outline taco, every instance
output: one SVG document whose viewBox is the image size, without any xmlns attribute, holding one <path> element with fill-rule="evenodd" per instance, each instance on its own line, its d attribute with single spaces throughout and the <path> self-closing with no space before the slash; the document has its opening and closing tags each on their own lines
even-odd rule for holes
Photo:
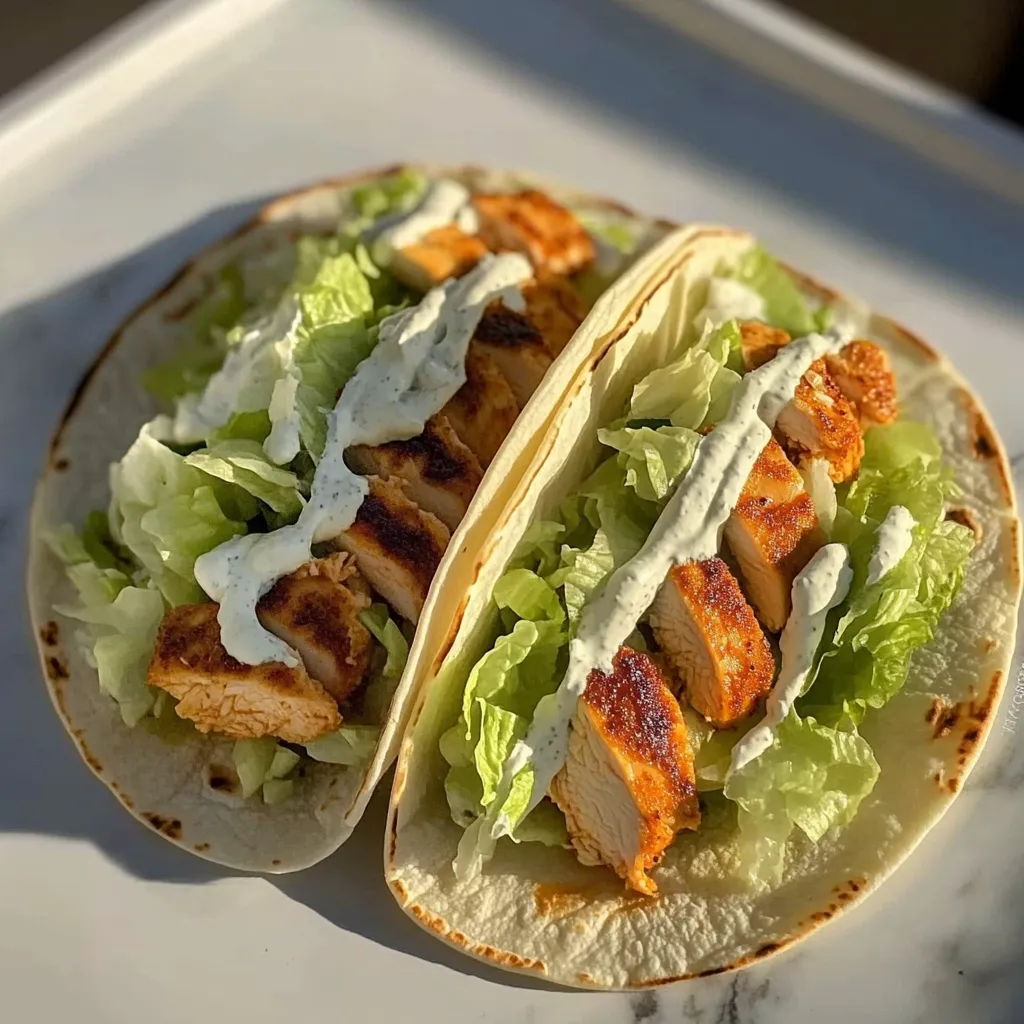
<svg viewBox="0 0 1024 1024">
<path fill-rule="evenodd" d="M 906 330 L 777 263 L 746 233 L 699 226 L 683 232 L 611 330 L 598 338 L 579 337 L 570 354 L 579 371 L 480 559 L 460 568 L 471 585 L 438 653 L 413 669 L 423 680 L 398 757 L 385 851 L 387 878 L 397 900 L 423 927 L 474 957 L 574 987 L 645 987 L 737 968 L 781 950 L 864 898 L 900 863 L 955 798 L 990 728 L 1012 654 L 1021 582 L 1019 526 L 1004 452 L 978 401 L 947 362 Z"/>
<path fill-rule="evenodd" d="M 85 761 L 131 812 L 169 839 L 206 858 L 248 870 L 289 871 L 314 863 L 344 842 L 391 759 L 408 694 L 406 658 L 432 643 L 432 612 L 462 598 L 442 585 L 449 561 L 477 539 L 529 460 L 531 441 L 569 380 L 557 357 L 586 318 L 635 288 L 621 274 L 668 230 L 613 203 L 514 175 L 468 169 L 406 166 L 317 186 L 273 202 L 236 235 L 201 254 L 119 330 L 81 384 L 56 434 L 34 504 L 28 585 L 33 621 L 53 702 Z"/>
</svg>

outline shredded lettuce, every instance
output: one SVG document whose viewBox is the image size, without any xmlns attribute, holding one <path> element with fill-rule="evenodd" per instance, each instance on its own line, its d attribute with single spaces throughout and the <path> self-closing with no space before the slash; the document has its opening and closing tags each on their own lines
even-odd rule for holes
<svg viewBox="0 0 1024 1024">
<path fill-rule="evenodd" d="M 244 282 L 240 271 L 235 265 L 228 265 L 220 270 L 214 289 L 193 314 L 191 322 L 192 339 L 180 348 L 170 360 L 146 372 L 143 376 L 143 384 L 154 396 L 168 402 L 185 394 L 201 389 L 222 363 L 226 350 L 225 332 L 237 323 L 245 310 L 245 295 Z"/>
<path fill-rule="evenodd" d="M 383 721 L 407 662 L 409 650 L 409 642 L 399 627 L 390 616 L 389 607 L 383 603 L 375 603 L 359 614 L 360 620 L 382 646 L 386 654 L 385 663 L 379 672 L 366 687 L 364 702 L 364 713 L 373 721 Z"/>
<path fill-rule="evenodd" d="M 813 717 L 801 718 L 794 711 L 779 725 L 774 745 L 741 769 L 730 774 L 724 786 L 724 795 L 739 806 L 738 821 L 741 839 L 741 859 L 746 876 L 753 884 L 780 880 L 785 861 L 786 842 L 796 827 L 815 843 L 832 827 L 848 824 L 877 779 L 880 770 L 869 745 L 847 718 L 832 728 L 819 724 Z"/>
<path fill-rule="evenodd" d="M 237 740 L 233 748 L 233 760 L 242 788 L 243 798 L 248 798 L 261 790 L 264 803 L 271 805 L 281 803 L 294 792 L 294 780 L 288 777 L 299 763 L 300 755 L 281 744 L 273 737 Z"/>
<path fill-rule="evenodd" d="M 787 331 L 794 337 L 799 337 L 820 329 L 827 324 L 828 313 L 812 314 L 807 301 L 796 282 L 778 262 L 761 248 L 754 248 L 742 256 L 728 272 L 729 276 L 743 283 L 761 296 L 765 303 L 765 318 L 768 323 Z"/>
<path fill-rule="evenodd" d="M 253 440 L 240 439 L 223 441 L 210 447 L 197 450 L 185 457 L 185 462 L 214 477 L 236 485 L 286 519 L 295 519 L 301 510 L 302 502 L 298 489 L 298 480 L 294 473 L 275 465 L 267 458 L 262 445 Z"/>
<path fill-rule="evenodd" d="M 364 764 L 372 757 L 380 737 L 380 729 L 374 726 L 364 725 L 343 725 L 339 729 L 305 745 L 306 753 L 314 759 L 323 762 L 353 766 Z"/>
</svg>

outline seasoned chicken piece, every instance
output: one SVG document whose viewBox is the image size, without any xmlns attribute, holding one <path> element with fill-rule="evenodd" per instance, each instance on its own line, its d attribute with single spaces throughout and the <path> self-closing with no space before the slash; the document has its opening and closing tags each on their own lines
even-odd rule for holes
<svg viewBox="0 0 1024 1024">
<path fill-rule="evenodd" d="M 750 714 L 771 687 L 775 668 L 772 653 L 764 634 L 737 581 L 723 561 L 718 558 L 686 563 L 672 569 L 661 587 L 650 612 L 650 622 L 661 649 L 682 679 L 689 703 L 715 726 L 726 727 Z"/>
<path fill-rule="evenodd" d="M 474 195 L 472 201 L 480 220 L 479 234 L 490 250 L 497 252 L 511 250 L 524 253 L 536 268 L 566 275 L 574 273 L 593 262 L 595 255 L 594 244 L 588 233 L 569 210 L 557 203 L 544 193 L 536 190 L 526 190 L 518 193 Z"/>
<path fill-rule="evenodd" d="M 205 603 L 171 608 L 162 620 L 146 681 L 177 698 L 176 715 L 192 721 L 201 733 L 214 732 L 235 738 L 278 737 L 288 742 L 303 744 L 340 727 L 341 719 L 336 701 L 320 683 L 310 678 L 302 664 L 292 667 L 279 662 L 251 666 L 236 661 L 221 646 L 217 604 Z"/>
<path fill-rule="evenodd" d="M 823 360 L 816 360 L 798 384 L 793 400 L 780 413 L 776 422 L 776 431 L 788 453 L 800 465 L 814 458 L 824 458 L 829 464 L 829 476 L 838 484 L 857 472 L 864 449 L 863 439 L 856 413 L 853 407 L 828 374 Z"/>
<path fill-rule="evenodd" d="M 326 558 L 313 560 L 295 572 L 280 579 L 257 604 L 257 615 L 263 626 L 290 645 L 300 655 L 309 675 L 320 684 L 341 705 L 362 682 L 368 668 L 373 648 L 371 636 L 357 616 L 371 604 L 369 591 L 348 555 L 337 553 Z"/>
<path fill-rule="evenodd" d="M 825 541 L 812 500 L 805 489 L 800 475 L 775 440 L 771 440 L 758 457 L 725 528 L 725 537 L 740 567 L 747 591 L 762 624 L 770 631 L 777 632 L 783 628 L 790 612 L 792 580 Z"/>
<path fill-rule="evenodd" d="M 400 615 L 413 623 L 417 622 L 433 578 L 450 538 L 450 532 L 436 516 L 419 508 L 396 482 L 373 476 L 369 478 L 370 493 L 363 501 L 351 527 L 332 540 L 335 546 L 353 555 L 361 573 L 373 588 Z"/>
<path fill-rule="evenodd" d="M 466 234 L 454 225 L 448 225 L 429 232 L 417 243 L 396 251 L 391 260 L 390 269 L 401 282 L 416 290 L 424 292 L 452 277 L 459 277 L 471 270 L 488 251 L 483 241 L 476 236 Z"/>
<path fill-rule="evenodd" d="M 855 408 L 831 375 L 824 360 L 816 360 L 804 376 L 797 388 L 794 398 L 778 417 L 776 429 L 786 449 L 800 466 L 812 458 L 824 458 L 829 463 L 831 479 L 835 482 L 842 482 L 856 472 L 863 454 L 863 442 Z M 772 359 L 779 349 L 791 340 L 788 333 L 759 322 L 741 323 L 741 342 L 746 370 L 755 369 Z M 856 356 L 857 366 L 863 362 L 863 357 Z"/>
<path fill-rule="evenodd" d="M 566 278 L 543 273 L 537 279 L 521 287 L 526 306 L 525 314 L 537 328 L 553 355 L 558 355 L 570 340 L 586 316 L 586 307 Z"/>
<path fill-rule="evenodd" d="M 482 469 L 475 455 L 460 439 L 444 416 L 436 415 L 428 420 L 422 433 L 408 440 L 390 442 L 377 446 L 354 446 L 347 451 L 346 458 L 355 471 L 368 475 L 375 474 L 386 479 L 396 478 L 403 483 L 407 494 L 422 509 L 437 516 L 450 530 L 454 530 L 461 521 L 482 478 Z"/>
<path fill-rule="evenodd" d="M 826 356 L 825 363 L 829 374 L 845 397 L 851 402 L 858 413 L 862 426 L 891 423 L 897 418 L 897 394 L 895 380 L 888 355 L 878 344 L 864 340 L 854 340 L 845 346 L 840 353 Z"/>
<path fill-rule="evenodd" d="M 520 408 L 525 405 L 552 363 L 553 355 L 537 325 L 525 314 L 510 309 L 500 302 L 494 302 L 487 308 L 478 325 L 473 342 L 476 347 L 490 357 L 506 379 Z"/>
<path fill-rule="evenodd" d="M 448 420 L 457 435 L 473 453 L 483 468 L 488 466 L 514 424 L 519 412 L 519 407 L 507 380 L 493 359 L 477 341 L 469 344 L 465 366 L 467 381 L 441 410 L 441 415 Z"/>
<path fill-rule="evenodd" d="M 791 338 L 787 332 L 758 321 L 751 321 L 740 324 L 742 357 L 747 371 L 755 369 L 772 359 L 781 347 L 789 343 Z"/>
<path fill-rule="evenodd" d="M 566 817 L 567 828 L 579 860 L 586 865 L 608 864 L 634 889 L 649 895 L 657 894 L 657 886 L 646 872 L 655 865 L 680 828 L 697 828 L 700 818 L 691 748 L 681 709 L 651 658 L 623 646 L 615 656 L 612 674 L 592 671 L 572 719 L 566 762 L 551 783 L 550 795 Z"/>
</svg>

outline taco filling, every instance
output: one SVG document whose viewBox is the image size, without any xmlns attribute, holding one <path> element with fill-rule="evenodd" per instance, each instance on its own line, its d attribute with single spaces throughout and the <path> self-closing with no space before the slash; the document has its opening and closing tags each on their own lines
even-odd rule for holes
<svg viewBox="0 0 1024 1024">
<path fill-rule="evenodd" d="M 92 512 L 78 531 L 67 525 L 50 538 L 80 596 L 77 605 L 58 609 L 83 624 L 79 636 L 104 692 L 118 703 L 124 723 L 172 735 L 184 728 L 235 739 L 234 762 L 243 793 L 274 804 L 289 796 L 306 758 L 346 765 L 365 763 L 373 752 L 435 572 L 487 469 L 534 390 L 582 321 L 592 300 L 625 266 L 641 241 L 623 223 L 586 220 L 537 189 L 489 195 L 452 180 L 406 171 L 356 189 L 345 202 L 335 234 L 302 236 L 287 250 L 241 268 L 229 265 L 193 317 L 193 338 L 145 380 L 168 410 L 144 425 L 124 457 L 110 468 L 110 509 Z"/>
<path fill-rule="evenodd" d="M 659 889 L 651 871 L 681 832 L 700 834 L 702 820 L 732 821 L 740 853 L 733 867 L 741 884 L 758 887 L 781 879 L 790 838 L 797 829 L 812 843 L 852 820 L 879 778 L 878 762 L 859 728 L 904 686 L 912 653 L 927 643 L 959 589 L 975 539 L 971 529 L 946 515 L 948 500 L 959 491 L 928 427 L 900 417 L 896 382 L 885 350 L 835 319 L 828 307 L 813 308 L 788 273 L 756 248 L 711 276 L 703 304 L 670 361 L 635 382 L 626 406 L 598 432 L 604 458 L 551 517 L 533 522 L 492 592 L 499 632 L 469 673 L 455 719 L 440 736 L 452 819 L 464 830 L 453 869 L 463 882 L 483 871 L 502 837 L 571 848 L 579 862 L 616 872 L 630 889 L 653 896 Z"/>
</svg>

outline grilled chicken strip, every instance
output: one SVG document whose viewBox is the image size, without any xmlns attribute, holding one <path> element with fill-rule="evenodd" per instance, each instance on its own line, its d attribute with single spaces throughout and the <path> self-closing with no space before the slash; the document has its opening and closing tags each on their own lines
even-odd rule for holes
<svg viewBox="0 0 1024 1024">
<path fill-rule="evenodd" d="M 779 417 L 776 428 L 787 450 L 802 468 L 812 458 L 824 458 L 829 464 L 829 476 L 837 483 L 847 479 L 856 472 L 863 454 L 863 442 L 860 427 L 876 423 L 892 422 L 896 415 L 896 389 L 888 358 L 880 347 L 871 342 L 855 341 L 846 345 L 840 353 L 815 362 L 802 380 L 792 401 Z M 771 359 L 781 347 L 790 341 L 789 333 L 758 322 L 741 324 L 743 357 L 747 370 L 754 369 Z"/>
<path fill-rule="evenodd" d="M 862 427 L 893 422 L 897 416 L 897 396 L 895 380 L 888 355 L 878 344 L 864 340 L 855 340 L 844 346 L 840 353 L 826 356 L 825 362 L 828 372 L 846 398 L 852 403 L 858 414 Z"/>
<path fill-rule="evenodd" d="M 550 276 L 543 276 L 523 286 L 522 293 L 525 303 L 524 312 L 512 310 L 500 302 L 492 303 L 481 318 L 472 345 L 490 357 L 506 379 L 520 408 L 524 406 L 540 382 L 554 358 L 566 345 L 582 321 L 585 311 L 572 292 L 567 282 Z"/>
<path fill-rule="evenodd" d="M 467 381 L 442 409 L 440 415 L 448 420 L 458 437 L 473 453 L 483 469 L 489 465 L 514 424 L 520 410 L 508 381 L 494 360 L 478 342 L 471 342 L 468 348 L 465 366 Z"/>
<path fill-rule="evenodd" d="M 586 309 L 582 301 L 566 278 L 542 273 L 539 277 L 521 288 L 526 307 L 525 316 L 530 319 L 544 339 L 552 355 L 560 354 L 586 316 Z"/>
<path fill-rule="evenodd" d="M 658 888 L 646 872 L 655 865 L 680 828 L 697 828 L 700 817 L 691 749 L 681 709 L 654 662 L 645 655 L 623 646 L 615 656 L 612 673 L 591 672 L 571 723 L 567 759 L 551 784 L 550 795 L 564 814 L 571 839 L 581 864 L 611 866 L 634 890 L 653 896 Z"/>
<path fill-rule="evenodd" d="M 552 363 L 553 355 L 537 325 L 525 314 L 509 309 L 499 301 L 489 306 L 479 322 L 472 344 L 491 358 L 506 379 L 520 409 L 525 405 Z"/>
<path fill-rule="evenodd" d="M 372 637 L 359 619 L 359 613 L 371 605 L 370 592 L 349 556 L 337 552 L 327 558 L 313 560 L 295 572 L 280 579 L 258 603 L 257 614 L 261 624 L 298 652 L 309 675 L 321 684 L 339 705 L 344 703 L 363 680 L 368 669 L 373 649 Z"/>
<path fill-rule="evenodd" d="M 857 471 L 864 451 L 863 439 L 855 410 L 828 373 L 823 360 L 817 360 L 798 383 L 794 397 L 777 417 L 776 430 L 786 450 L 799 465 L 815 458 L 824 458 L 829 464 L 829 475 L 835 483 L 843 482 Z"/>
<path fill-rule="evenodd" d="M 805 489 L 800 475 L 775 440 L 771 440 L 761 452 L 749 476 L 736 506 L 726 524 L 725 537 L 740 567 L 747 592 L 762 624 L 770 631 L 777 632 L 782 629 L 790 614 L 792 580 L 825 541 L 812 500 Z"/>
<path fill-rule="evenodd" d="M 774 358 L 780 348 L 789 343 L 791 338 L 787 332 L 759 321 L 751 321 L 740 324 L 742 357 L 747 371 L 755 369 Z"/>
<path fill-rule="evenodd" d="M 459 277 L 471 270 L 488 251 L 483 241 L 476 236 L 466 234 L 454 225 L 447 225 L 430 232 L 417 243 L 395 252 L 392 258 L 390 269 L 401 282 L 418 291 L 424 292 L 452 277 Z"/>
<path fill-rule="evenodd" d="M 518 193 L 504 194 L 477 194 L 471 199 L 480 219 L 479 234 L 490 250 L 497 252 L 511 250 L 524 253 L 536 267 L 557 274 L 569 275 L 586 267 L 596 258 L 592 239 L 573 214 L 544 193 L 536 190 L 526 190 Z"/>
<path fill-rule="evenodd" d="M 170 608 L 162 621 L 148 673 L 148 683 L 166 691 L 179 700 L 175 710 L 179 717 L 193 721 L 200 733 L 213 731 L 234 738 L 255 738 L 273 735 L 289 742 L 304 744 L 340 727 L 341 719 L 336 701 L 317 680 L 311 679 L 302 665 L 291 667 L 279 662 L 253 666 L 240 663 L 225 651 L 220 641 L 217 603 L 204 603 Z"/>
<path fill-rule="evenodd" d="M 418 620 L 432 580 L 450 538 L 450 532 L 436 516 L 419 508 L 395 481 L 373 476 L 369 478 L 370 492 L 362 503 L 352 526 L 332 540 L 335 546 L 353 555 L 360 571 L 372 587 L 398 614 L 414 623 Z"/>
<path fill-rule="evenodd" d="M 440 414 L 429 419 L 422 434 L 408 440 L 390 442 L 377 446 L 355 445 L 346 452 L 346 459 L 356 471 L 368 475 L 374 474 L 385 479 L 398 478 L 405 486 L 406 494 L 422 509 L 436 516 L 452 531 L 461 521 L 482 478 L 482 469 L 475 455 L 459 438 L 447 419 Z"/>
<path fill-rule="evenodd" d="M 689 703 L 716 727 L 727 727 L 750 714 L 771 687 L 775 668 L 771 649 L 752 610 L 726 564 L 718 557 L 673 567 L 661 587 L 650 612 L 650 622 L 660 647 L 683 681 Z"/>
</svg>

